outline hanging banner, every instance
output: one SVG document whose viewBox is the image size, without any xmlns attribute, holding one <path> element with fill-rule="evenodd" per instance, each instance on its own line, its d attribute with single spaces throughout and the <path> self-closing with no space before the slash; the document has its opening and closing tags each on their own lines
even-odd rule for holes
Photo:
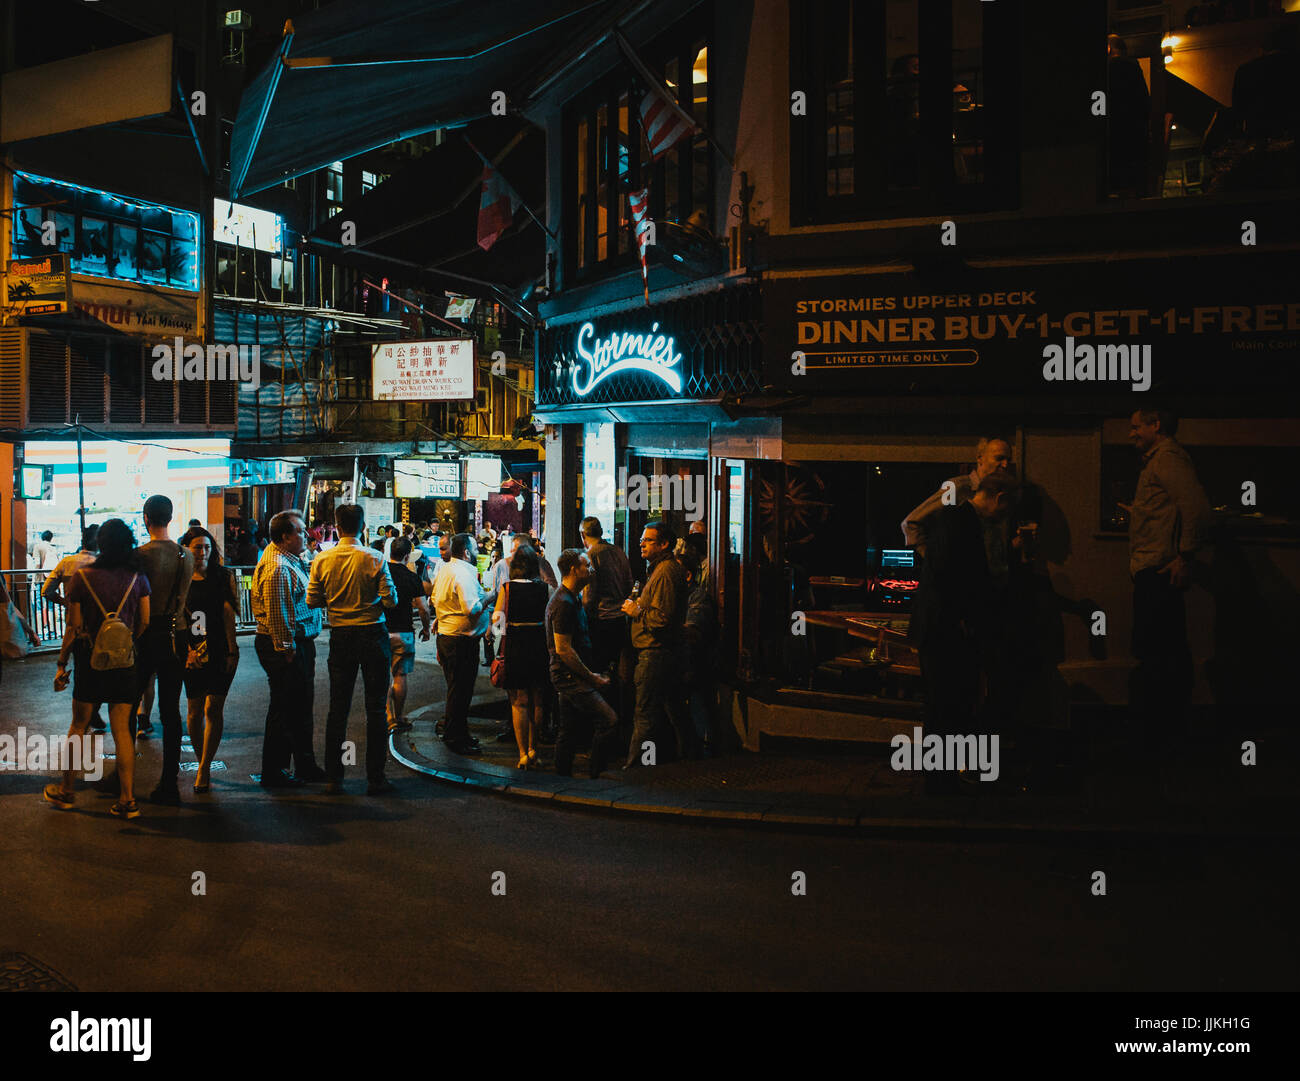
<svg viewBox="0 0 1300 1081">
<path fill-rule="evenodd" d="M 197 299 L 194 294 L 156 286 L 139 286 L 74 275 L 74 296 L 72 321 L 149 339 L 170 342 L 177 336 L 196 336 L 198 324 Z"/>
<path fill-rule="evenodd" d="M 944 280 L 924 275 L 781 276 L 763 282 L 765 375 L 768 382 L 794 391 L 1048 392 L 1073 396 L 1092 393 L 1255 388 L 1290 381 L 1300 354 L 1300 279 L 1291 256 L 1264 254 L 1247 258 L 1189 257 L 1178 260 L 971 270 Z"/>
</svg>

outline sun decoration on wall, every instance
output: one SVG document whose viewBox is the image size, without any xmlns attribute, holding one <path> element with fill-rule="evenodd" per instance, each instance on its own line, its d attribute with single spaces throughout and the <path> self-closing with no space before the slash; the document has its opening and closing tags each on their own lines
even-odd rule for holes
<svg viewBox="0 0 1300 1081">
<path fill-rule="evenodd" d="M 783 529 L 786 544 L 802 544 L 812 540 L 814 528 L 825 520 L 832 503 L 814 497 L 825 494 L 825 484 L 816 472 L 808 468 L 787 463 L 784 489 L 781 494 L 783 501 Z M 775 526 L 777 517 L 777 488 L 765 479 L 758 477 L 758 507 L 764 535 L 770 535 Z"/>
</svg>

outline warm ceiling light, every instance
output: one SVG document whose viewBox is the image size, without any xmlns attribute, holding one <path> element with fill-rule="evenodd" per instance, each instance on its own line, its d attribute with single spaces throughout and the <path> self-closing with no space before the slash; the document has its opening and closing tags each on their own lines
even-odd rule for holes
<svg viewBox="0 0 1300 1081">
<path fill-rule="evenodd" d="M 707 47 L 699 51 L 692 70 L 693 83 L 698 84 L 708 82 L 707 69 L 708 62 L 707 57 Z"/>
</svg>

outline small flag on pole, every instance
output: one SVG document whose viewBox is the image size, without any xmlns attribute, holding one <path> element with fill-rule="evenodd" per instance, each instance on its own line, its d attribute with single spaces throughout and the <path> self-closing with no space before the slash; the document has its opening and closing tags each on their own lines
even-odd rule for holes
<svg viewBox="0 0 1300 1081">
<path fill-rule="evenodd" d="M 482 181 L 480 205 L 477 228 L 477 243 L 485 251 L 489 250 L 500 236 L 512 223 L 514 214 L 523 202 L 497 170 L 486 164 Z"/>
<path fill-rule="evenodd" d="M 642 274 L 645 303 L 649 305 L 648 280 L 647 249 L 653 226 L 648 217 L 648 187 L 629 194 L 629 201 L 634 223 L 634 233 L 638 246 Z"/>
<path fill-rule="evenodd" d="M 642 125 L 650 151 L 652 160 L 657 160 L 683 139 L 692 135 L 696 128 L 667 102 L 663 88 L 656 85 L 642 100 L 640 110 Z"/>
</svg>

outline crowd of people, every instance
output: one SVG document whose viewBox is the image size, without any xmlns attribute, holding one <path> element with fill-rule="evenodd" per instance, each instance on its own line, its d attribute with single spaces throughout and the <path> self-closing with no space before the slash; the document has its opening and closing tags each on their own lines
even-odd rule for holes
<svg viewBox="0 0 1300 1081">
<path fill-rule="evenodd" d="M 516 742 L 519 770 L 539 769 L 538 744 L 554 738 L 556 772 L 571 776 L 577 752 L 589 741 L 591 777 L 616 764 L 630 770 L 657 760 L 653 744 L 666 739 L 681 757 L 695 757 L 716 737 L 711 654 L 717 630 L 701 524 L 680 542 L 665 521 L 648 522 L 639 541 L 649 577 L 635 583 L 627 556 L 605 540 L 598 518 L 582 520 L 582 548 L 565 550 L 552 567 L 535 535 L 485 527 L 481 538 L 495 556 L 480 575 L 478 537 L 419 526 L 385 526 L 369 545 L 363 507 L 341 503 L 330 526 L 308 528 L 301 512 L 289 509 L 270 518 L 251 579 L 254 650 L 269 685 L 259 784 L 270 791 L 323 783 L 326 794 L 343 793 L 346 767 L 357 763 L 344 738 L 358 674 L 363 686 L 367 795 L 394 791 L 385 774 L 388 735 L 411 728 L 405 710 L 418 642 L 432 641 L 446 680 L 446 708 L 436 730 L 451 751 L 465 756 L 482 753 L 468 729 L 469 708 L 482 665 L 509 698 L 511 723 L 497 738 Z M 162 770 L 148 801 L 171 806 L 180 804 L 181 688 L 187 693 L 187 729 L 197 761 L 193 792 L 206 794 L 224 726 L 224 704 L 240 662 L 237 583 L 212 535 L 195 519 L 177 542 L 171 539 L 172 502 L 155 494 L 142 507 L 149 543 L 136 547 L 133 530 L 120 518 L 85 529 L 81 550 L 60 560 L 42 587 L 45 600 L 68 608 L 54 689 L 72 688 L 71 738 L 108 726 L 118 749 L 116 770 L 96 784 L 116 796 L 110 813 L 126 819 L 140 815 L 134 755 L 120 752 L 148 734 L 152 685 L 162 728 Z M 322 763 L 315 757 L 315 649 L 324 616 L 329 625 L 329 695 Z M 43 790 L 45 801 L 62 810 L 75 805 L 77 774 L 70 770 Z M 241 546 L 257 543 L 252 530 L 231 539 Z"/>
</svg>

